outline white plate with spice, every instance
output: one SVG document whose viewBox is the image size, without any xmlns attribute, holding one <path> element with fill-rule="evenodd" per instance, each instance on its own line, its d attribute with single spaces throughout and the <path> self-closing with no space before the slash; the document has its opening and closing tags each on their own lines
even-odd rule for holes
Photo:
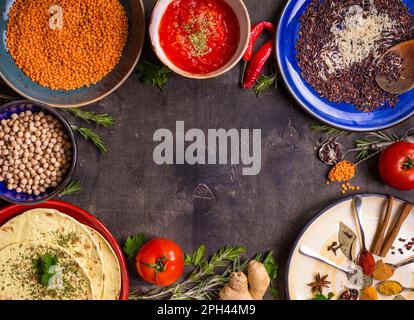
<svg viewBox="0 0 414 320">
<path fill-rule="evenodd" d="M 315 281 L 315 277 L 318 273 L 322 276 L 328 275 L 329 287 L 322 292 L 326 295 L 332 291 L 335 295 L 333 299 L 337 299 L 346 289 L 352 287 L 345 273 L 323 263 L 303 255 L 298 251 L 301 246 L 309 247 L 324 257 L 346 268 L 350 262 L 340 249 L 335 252 L 328 249 L 334 242 L 338 243 L 339 226 L 341 221 L 358 235 L 356 252 L 358 253 L 361 248 L 356 216 L 351 196 L 331 205 L 315 216 L 301 232 L 290 254 L 287 267 L 286 278 L 287 285 L 286 290 L 287 298 L 293 300 L 310 300 L 313 296 L 309 283 Z M 362 199 L 362 205 L 364 229 L 366 238 L 367 248 L 370 249 L 387 205 L 387 196 L 376 194 L 363 194 Z M 414 209 L 405 221 L 394 243 L 392 248 L 384 258 L 375 256 L 376 261 L 381 259 L 387 263 L 395 264 L 414 257 L 414 247 L 407 246 L 414 236 Z M 405 287 L 414 287 L 414 263 L 397 269 L 391 280 L 397 281 Z M 394 198 L 393 207 L 391 213 L 391 223 L 398 217 L 405 203 L 402 199 Z M 404 292 L 400 294 L 407 300 L 414 300 L 414 292 Z M 394 295 L 390 297 L 378 294 L 378 300 L 385 300 L 394 299 Z M 373 287 L 377 287 L 379 281 L 374 280 Z"/>
</svg>

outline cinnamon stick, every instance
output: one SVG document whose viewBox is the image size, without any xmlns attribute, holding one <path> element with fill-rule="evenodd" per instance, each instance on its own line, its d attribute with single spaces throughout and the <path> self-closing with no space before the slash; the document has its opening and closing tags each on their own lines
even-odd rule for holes
<svg viewBox="0 0 414 320">
<path fill-rule="evenodd" d="M 388 198 L 388 200 L 386 210 L 379 225 L 375 239 L 372 245 L 371 252 L 372 253 L 376 255 L 379 255 L 385 240 L 385 235 L 390 221 L 394 198 L 391 194 Z"/>
<path fill-rule="evenodd" d="M 403 208 L 399 216 L 395 222 L 381 250 L 380 255 L 381 257 L 385 257 L 392 246 L 400 231 L 403 224 L 414 206 L 414 205 L 410 203 L 406 203 Z"/>
</svg>

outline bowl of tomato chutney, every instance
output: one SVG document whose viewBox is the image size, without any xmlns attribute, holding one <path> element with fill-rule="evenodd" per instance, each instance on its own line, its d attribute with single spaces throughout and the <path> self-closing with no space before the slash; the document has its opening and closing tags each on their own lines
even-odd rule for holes
<svg viewBox="0 0 414 320">
<path fill-rule="evenodd" d="M 159 59 L 174 72 L 186 77 L 200 79 L 216 77 L 230 70 L 240 61 L 248 45 L 250 30 L 250 21 L 248 12 L 242 0 L 158 0 L 153 11 L 150 26 L 150 35 L 153 48 Z"/>
</svg>

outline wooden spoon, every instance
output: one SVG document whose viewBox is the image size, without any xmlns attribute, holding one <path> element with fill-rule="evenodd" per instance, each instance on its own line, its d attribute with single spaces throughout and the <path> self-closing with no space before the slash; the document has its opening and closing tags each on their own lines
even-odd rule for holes
<svg viewBox="0 0 414 320">
<path fill-rule="evenodd" d="M 377 73 L 376 77 L 376 81 L 379 86 L 385 91 L 394 94 L 401 94 L 406 92 L 414 88 L 414 40 L 410 40 L 401 43 L 391 48 L 379 59 L 378 64 L 389 54 L 394 52 L 402 58 L 402 62 L 401 66 L 400 77 L 395 82 L 387 78 L 385 74 Z"/>
</svg>

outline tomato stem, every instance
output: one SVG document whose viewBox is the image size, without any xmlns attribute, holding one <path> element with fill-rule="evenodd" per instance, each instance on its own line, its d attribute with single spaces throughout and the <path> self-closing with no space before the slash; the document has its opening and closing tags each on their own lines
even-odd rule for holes
<svg viewBox="0 0 414 320">
<path fill-rule="evenodd" d="M 414 165 L 414 160 L 411 158 L 405 153 L 406 159 L 407 160 L 403 163 L 402 167 L 403 169 L 407 169 L 407 170 L 412 168 Z"/>
</svg>

